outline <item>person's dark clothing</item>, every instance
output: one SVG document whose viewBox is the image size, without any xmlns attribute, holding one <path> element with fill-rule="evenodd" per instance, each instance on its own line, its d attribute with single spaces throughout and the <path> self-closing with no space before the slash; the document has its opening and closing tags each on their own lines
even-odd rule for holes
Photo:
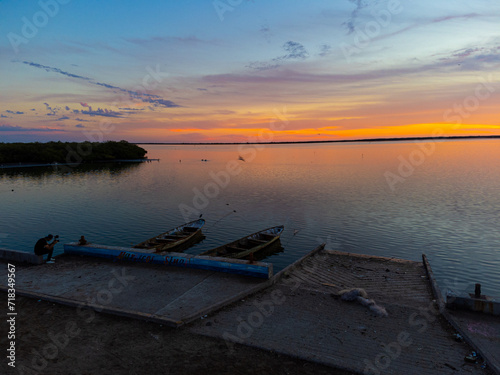
<svg viewBox="0 0 500 375">
<path fill-rule="evenodd" d="M 52 256 L 53 250 L 53 248 L 47 249 L 44 247 L 49 244 L 46 238 L 40 238 L 35 245 L 34 250 L 35 254 L 41 256 L 47 254 L 48 254 L 47 260 L 50 260 Z"/>
</svg>

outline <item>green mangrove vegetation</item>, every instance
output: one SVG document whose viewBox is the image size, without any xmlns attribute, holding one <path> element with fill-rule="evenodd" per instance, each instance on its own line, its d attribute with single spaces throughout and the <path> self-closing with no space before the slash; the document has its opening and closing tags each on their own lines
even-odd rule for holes
<svg viewBox="0 0 500 375">
<path fill-rule="evenodd" d="M 53 142 L 41 143 L 37 142 L 33 143 L 0 143 L 0 163 L 74 163 L 121 160 L 129 159 L 144 159 L 147 152 L 147 150 L 123 140 L 122 141 L 92 142 Z"/>
</svg>

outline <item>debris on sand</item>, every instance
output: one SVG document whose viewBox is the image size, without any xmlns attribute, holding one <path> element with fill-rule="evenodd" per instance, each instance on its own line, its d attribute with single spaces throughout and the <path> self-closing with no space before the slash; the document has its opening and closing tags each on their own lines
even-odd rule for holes
<svg viewBox="0 0 500 375">
<path fill-rule="evenodd" d="M 348 302 L 354 301 L 359 303 L 363 306 L 367 307 L 374 315 L 379 316 L 389 316 L 385 308 L 376 304 L 376 302 L 372 299 L 368 299 L 368 294 L 364 289 L 360 288 L 352 288 L 348 289 L 341 290 L 338 294 L 343 301 L 350 301 Z"/>
</svg>

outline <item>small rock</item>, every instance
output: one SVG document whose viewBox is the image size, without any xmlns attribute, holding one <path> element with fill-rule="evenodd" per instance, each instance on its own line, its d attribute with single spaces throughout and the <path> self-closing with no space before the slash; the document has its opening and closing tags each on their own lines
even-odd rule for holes
<svg viewBox="0 0 500 375">
<path fill-rule="evenodd" d="M 154 334 L 150 333 L 151 338 L 152 337 L 157 341 L 159 341 L 159 336 Z"/>
<path fill-rule="evenodd" d="M 455 340 L 455 341 L 460 342 L 464 341 L 463 340 L 462 336 L 458 333 L 457 333 L 453 335 Z"/>
</svg>

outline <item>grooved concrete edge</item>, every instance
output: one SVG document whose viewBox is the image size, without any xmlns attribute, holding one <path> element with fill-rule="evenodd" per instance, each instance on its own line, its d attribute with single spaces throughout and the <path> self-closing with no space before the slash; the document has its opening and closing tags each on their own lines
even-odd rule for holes
<svg viewBox="0 0 500 375">
<path fill-rule="evenodd" d="M 242 343 L 235 340 L 230 340 L 229 338 L 225 338 L 221 336 L 220 339 L 241 345 L 256 348 L 268 352 L 277 353 L 291 358 L 295 358 L 300 360 L 309 362 L 340 370 L 349 372 L 353 374 L 360 375 L 365 375 L 366 373 L 344 366 L 327 362 L 316 358 L 307 358 L 296 354 L 292 354 L 282 350 L 276 349 L 270 349 L 262 345 L 256 344 Z M 213 337 L 203 333 L 199 333 L 200 335 L 209 337 Z"/>
<path fill-rule="evenodd" d="M 28 252 L 3 248 L 0 248 L 0 260 L 5 262 L 24 263 L 30 264 L 37 265 L 43 264 L 43 256 L 36 255 L 34 252 Z"/>
<path fill-rule="evenodd" d="M 277 282 L 284 276 L 289 272 L 296 268 L 306 259 L 314 255 L 320 251 L 323 250 L 326 244 L 322 243 L 314 249 L 302 257 L 286 267 L 271 278 L 271 283 L 274 284 Z"/>
<path fill-rule="evenodd" d="M 410 264 L 421 264 L 421 262 L 417 261 L 410 260 L 392 257 L 379 256 L 375 255 L 371 255 L 355 253 L 345 252 L 334 250 L 323 250 L 327 254 L 345 256 L 353 257 L 361 259 L 372 260 L 389 261 L 397 263 Z"/>
<path fill-rule="evenodd" d="M 210 314 L 238 300 L 254 294 L 274 284 L 287 272 L 296 267 L 307 258 L 313 255 L 324 248 L 325 244 L 322 244 L 293 263 L 268 280 L 249 289 L 243 291 L 222 301 L 220 301 L 208 307 L 191 314 L 179 321 L 163 317 L 153 314 L 149 314 L 117 308 L 112 308 L 94 304 L 85 303 L 62 297 L 59 297 L 17 289 L 16 294 L 30 298 L 42 300 L 79 308 L 88 308 L 98 312 L 149 321 L 162 324 L 173 327 L 178 327 L 191 322 L 204 315 Z M 0 291 L 7 293 L 7 288 L 0 286 Z"/>
<path fill-rule="evenodd" d="M 211 314 L 232 303 L 236 301 L 254 294 L 272 285 L 272 280 L 268 280 L 249 289 L 243 291 L 237 294 L 222 301 L 220 301 L 208 307 L 202 309 L 182 319 L 183 324 L 187 324 L 205 315 Z"/>
<path fill-rule="evenodd" d="M 332 365 L 331 363 L 322 361 L 320 359 L 303 357 L 283 351 L 274 349 L 270 349 L 261 345 L 257 344 L 242 343 L 235 340 L 231 340 L 230 338 L 218 337 L 221 339 L 245 346 L 252 347 L 269 352 L 273 352 L 281 354 L 285 356 L 302 360 L 341 370 L 350 372 L 359 375 L 363 375 L 363 373 L 348 367 L 337 365 Z M 325 243 L 323 243 L 276 274 L 264 284 L 268 285 L 259 285 L 253 288 L 251 292 L 250 292 L 245 295 L 248 297 L 260 290 L 273 285 L 289 272 L 298 267 L 306 259 L 323 250 L 325 246 Z M 202 333 L 197 333 L 203 336 L 214 337 L 210 335 Z M 347 255 L 349 253 L 342 253 Z"/>
<path fill-rule="evenodd" d="M 112 308 L 99 305 L 80 302 L 66 298 L 53 296 L 49 295 L 16 289 L 16 295 L 18 295 L 30 298 L 37 299 L 83 309 L 90 309 L 98 313 L 102 313 L 120 316 L 128 318 L 143 320 L 166 325 L 172 327 L 179 327 L 184 324 L 182 321 L 178 321 L 153 314 L 149 314 L 145 313 L 117 308 Z M 7 293 L 8 288 L 0 286 L 0 291 Z"/>
<path fill-rule="evenodd" d="M 471 346 L 476 352 L 480 354 L 485 361 L 488 367 L 492 370 L 495 375 L 500 375 L 500 369 L 494 364 L 492 362 L 482 349 L 474 341 L 469 335 L 466 331 L 464 331 L 451 315 L 446 310 L 444 300 L 441 292 L 434 278 L 434 275 L 429 262 L 425 254 L 422 254 L 423 263 L 427 273 L 432 289 L 434 296 L 438 303 L 440 313 L 453 328 L 463 337 L 467 344 Z"/>
<path fill-rule="evenodd" d="M 185 325 L 195 320 L 204 315 L 210 314 L 238 300 L 252 295 L 275 284 L 285 274 L 298 266 L 307 258 L 315 254 L 324 248 L 325 244 L 321 244 L 310 252 L 305 255 L 276 274 L 268 280 L 260 284 L 239 293 L 225 300 L 218 302 L 213 305 L 190 315 L 182 320 Z"/>
</svg>

